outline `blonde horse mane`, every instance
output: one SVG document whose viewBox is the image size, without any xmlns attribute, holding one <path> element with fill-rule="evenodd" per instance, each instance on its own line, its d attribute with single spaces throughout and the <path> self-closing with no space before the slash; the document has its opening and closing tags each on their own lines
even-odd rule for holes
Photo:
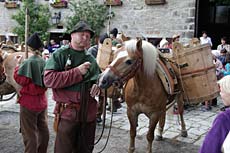
<svg viewBox="0 0 230 153">
<path fill-rule="evenodd" d="M 143 61 L 144 71 L 147 76 L 153 76 L 155 72 L 156 64 L 158 56 L 158 53 L 156 48 L 150 43 L 146 41 L 142 40 L 143 57 Z M 126 48 L 128 52 L 134 52 L 138 49 L 136 49 L 137 40 L 131 39 L 133 40 L 126 41 L 125 44 L 125 48 Z"/>
<path fill-rule="evenodd" d="M 228 75 L 222 78 L 222 79 L 218 81 L 218 83 L 221 88 L 221 90 L 223 90 L 225 92 L 230 93 L 230 76 Z"/>
</svg>

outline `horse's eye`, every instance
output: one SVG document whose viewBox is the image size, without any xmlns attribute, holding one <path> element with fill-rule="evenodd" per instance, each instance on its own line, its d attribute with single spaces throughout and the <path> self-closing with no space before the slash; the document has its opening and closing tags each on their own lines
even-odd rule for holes
<svg viewBox="0 0 230 153">
<path fill-rule="evenodd" d="M 128 60 L 125 62 L 127 65 L 131 65 L 132 63 L 132 61 L 130 60 Z"/>
</svg>

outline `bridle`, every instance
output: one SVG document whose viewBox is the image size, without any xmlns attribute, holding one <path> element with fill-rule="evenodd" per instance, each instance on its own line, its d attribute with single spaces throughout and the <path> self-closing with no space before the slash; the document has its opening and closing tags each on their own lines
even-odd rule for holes
<svg viewBox="0 0 230 153">
<path fill-rule="evenodd" d="M 122 76 L 120 72 L 114 67 L 110 65 L 107 66 L 107 68 L 109 68 L 119 79 L 115 81 L 114 81 L 113 85 L 117 87 L 121 87 L 120 88 L 130 79 L 135 75 L 137 71 L 141 66 L 143 62 L 142 58 L 138 58 L 127 73 Z"/>
<path fill-rule="evenodd" d="M 1 56 L 0 59 L 0 84 L 4 83 L 6 79 L 6 76 L 4 72 L 4 68 L 2 64 L 3 64 L 3 60 Z"/>
</svg>

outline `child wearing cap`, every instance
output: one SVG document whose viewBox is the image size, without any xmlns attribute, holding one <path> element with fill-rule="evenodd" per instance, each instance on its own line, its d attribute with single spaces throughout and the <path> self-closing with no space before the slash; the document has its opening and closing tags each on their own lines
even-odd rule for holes
<svg viewBox="0 0 230 153">
<path fill-rule="evenodd" d="M 18 100 L 20 107 L 20 127 L 22 135 L 26 153 L 46 153 L 48 145 L 49 137 L 49 133 L 47 119 L 47 104 L 46 89 L 43 82 L 43 76 L 42 76 L 45 64 L 45 61 L 41 58 L 40 53 L 40 49 L 42 49 L 43 45 L 37 33 L 35 33 L 28 39 L 27 44 L 32 52 L 33 55 L 21 63 L 22 56 L 17 56 L 18 65 L 15 69 L 14 74 L 14 78 L 17 83 L 22 86 Z"/>
</svg>

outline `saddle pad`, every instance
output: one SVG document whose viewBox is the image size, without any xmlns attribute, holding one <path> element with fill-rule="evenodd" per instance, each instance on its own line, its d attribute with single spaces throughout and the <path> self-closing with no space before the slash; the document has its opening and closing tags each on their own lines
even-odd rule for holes
<svg viewBox="0 0 230 153">
<path fill-rule="evenodd" d="M 165 65 L 159 58 L 157 61 L 157 65 L 156 70 L 158 75 L 161 80 L 164 87 L 166 91 L 169 95 L 173 95 L 174 93 L 174 84 L 175 84 L 173 79 L 169 72 L 168 68 Z"/>
</svg>

